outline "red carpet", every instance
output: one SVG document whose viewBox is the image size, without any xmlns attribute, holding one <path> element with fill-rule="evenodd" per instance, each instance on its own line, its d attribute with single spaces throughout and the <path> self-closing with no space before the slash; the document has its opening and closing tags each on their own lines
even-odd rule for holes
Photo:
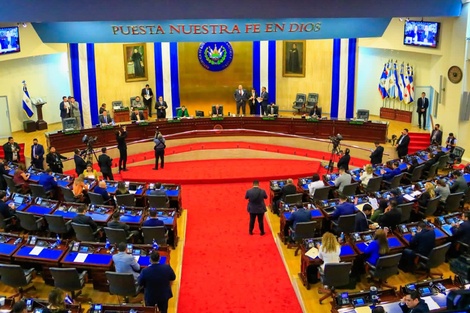
<svg viewBox="0 0 470 313">
<path fill-rule="evenodd" d="M 256 225 L 253 237 L 248 234 L 248 215 L 246 208 L 245 191 L 251 187 L 251 183 L 235 183 L 237 184 L 207 185 L 184 185 L 183 201 L 188 213 L 186 237 L 183 260 L 180 292 L 178 306 L 178 313 L 209 312 L 229 312 L 234 313 L 257 312 L 301 312 L 301 309 L 267 223 L 265 222 L 266 236 L 260 236 Z M 262 186 L 267 191 L 267 182 Z"/>
<path fill-rule="evenodd" d="M 125 172 L 121 172 L 121 179 L 127 181 L 150 182 L 156 181 L 174 183 L 199 183 L 234 182 L 251 181 L 255 179 L 264 180 L 268 180 L 291 177 L 294 178 L 310 176 L 315 172 L 319 172 L 320 162 L 316 161 L 285 160 L 271 159 L 217 159 L 215 160 L 187 161 L 181 162 L 166 162 L 164 170 L 151 170 L 155 165 L 129 166 L 129 171 Z"/>
<path fill-rule="evenodd" d="M 410 154 L 414 153 L 419 150 L 425 150 L 430 144 L 430 134 L 428 133 L 416 132 L 409 132 L 410 142 L 408 150 L 409 155 Z"/>
</svg>

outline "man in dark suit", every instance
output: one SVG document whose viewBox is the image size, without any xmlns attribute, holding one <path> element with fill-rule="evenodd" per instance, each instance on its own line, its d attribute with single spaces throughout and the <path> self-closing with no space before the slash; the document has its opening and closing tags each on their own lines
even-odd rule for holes
<svg viewBox="0 0 470 313">
<path fill-rule="evenodd" d="M 6 165 L 4 160 L 2 159 L 0 159 L 0 190 L 5 190 L 7 189 L 7 185 L 4 177 L 2 176 L 4 175 L 8 175 L 10 168 Z"/>
<path fill-rule="evenodd" d="M 248 100 L 249 101 L 250 115 L 254 115 L 255 113 L 256 106 L 257 102 L 257 94 L 255 89 L 252 89 L 250 96 Z"/>
<path fill-rule="evenodd" d="M 382 164 L 382 160 L 384 151 L 384 149 L 380 144 L 380 142 L 376 141 L 374 144 L 376 148 L 372 152 L 370 156 L 371 164 L 373 165 Z"/>
<path fill-rule="evenodd" d="M 152 106 L 153 92 L 151 88 L 150 88 L 148 84 L 146 84 L 145 88 L 142 89 L 141 94 L 143 101 L 148 110 L 148 116 L 151 117 L 152 115 L 152 111 L 151 113 Z"/>
<path fill-rule="evenodd" d="M 289 232 L 293 238 L 292 238 L 294 241 L 296 226 L 299 223 L 305 222 L 309 222 L 311 219 L 311 211 L 306 209 L 301 202 L 295 204 L 297 209 L 297 210 L 293 212 L 292 212 L 287 221 L 285 226 L 284 233 L 285 237 L 289 236 Z"/>
<path fill-rule="evenodd" d="M 99 194 L 103 197 L 104 203 L 107 205 L 114 205 L 114 197 L 113 199 L 107 190 L 107 185 L 105 181 L 103 179 L 101 182 L 100 180 L 98 184 L 93 190 L 93 192 Z"/>
<path fill-rule="evenodd" d="M 470 212 L 468 211 L 467 211 L 463 213 L 461 219 L 464 221 L 461 223 L 453 223 L 452 226 L 451 231 L 453 235 L 453 240 L 456 241 L 460 241 L 468 245 L 470 245 Z"/>
<path fill-rule="evenodd" d="M 81 154 L 81 150 L 77 148 L 76 150 L 75 148 L 74 155 L 75 170 L 77 174 L 78 175 L 83 174 L 87 166 L 86 163 L 80 155 Z"/>
<path fill-rule="evenodd" d="M 17 162 L 17 163 L 21 162 L 20 157 L 20 146 L 14 141 L 13 137 L 8 137 L 8 142 L 3 145 L 4 154 L 5 156 L 5 160 L 9 162 Z"/>
<path fill-rule="evenodd" d="M 310 118 L 316 118 L 320 119 L 321 117 L 322 111 L 320 107 L 319 108 L 317 104 L 315 104 L 313 108 L 310 110 L 309 114 Z"/>
<path fill-rule="evenodd" d="M 104 180 L 114 180 L 111 167 L 112 167 L 112 159 L 107 155 L 107 151 L 106 147 L 101 148 L 102 153 L 98 158 L 98 164 Z"/>
<path fill-rule="evenodd" d="M 157 212 L 157 210 L 155 209 L 149 209 L 149 218 L 141 225 L 145 227 L 164 226 L 164 222 L 163 221 L 158 219 Z"/>
<path fill-rule="evenodd" d="M 60 112 L 60 116 L 62 120 L 63 126 L 63 127 L 65 130 L 64 119 L 71 117 L 71 109 L 70 105 L 66 96 L 62 96 L 62 101 L 59 106 Z"/>
<path fill-rule="evenodd" d="M 253 236 L 253 232 L 254 224 L 257 217 L 261 236 L 265 235 L 263 220 L 264 214 L 266 211 L 266 207 L 264 199 L 267 199 L 267 195 L 265 191 L 259 187 L 259 181 L 255 180 L 251 189 L 247 190 L 245 197 L 248 201 L 247 210 L 250 215 L 249 230 L 249 234 Z"/>
<path fill-rule="evenodd" d="M 344 153 L 342 157 L 338 160 L 337 165 L 338 168 L 342 167 L 343 168 L 347 171 L 349 170 L 350 154 L 350 149 L 348 148 L 346 148 Z"/>
<path fill-rule="evenodd" d="M 388 207 L 384 210 L 384 214 L 382 215 L 378 218 L 378 222 L 381 227 L 388 227 L 389 229 L 393 229 L 400 223 L 401 219 L 401 212 L 397 209 L 398 204 L 396 200 L 390 200 L 389 203 Z"/>
<path fill-rule="evenodd" d="M 143 112 L 139 111 L 140 110 L 136 107 L 132 113 L 131 114 L 131 121 L 133 122 L 137 122 L 144 121 L 145 119 Z"/>
<path fill-rule="evenodd" d="M 426 122 L 427 114 L 426 114 L 428 106 L 429 106 L 429 101 L 427 97 L 426 99 L 426 93 L 422 91 L 422 96 L 418 99 L 417 103 L 417 107 L 418 119 L 419 127 L 420 129 L 422 124 L 423 125 L 423 129 L 426 129 Z"/>
<path fill-rule="evenodd" d="M 237 114 L 238 115 L 240 115 L 240 107 L 242 110 L 242 116 L 244 116 L 246 112 L 246 102 L 248 98 L 248 96 L 247 92 L 243 87 L 242 85 L 239 85 L 237 90 L 234 93 L 234 98 L 236 102 Z"/>
<path fill-rule="evenodd" d="M 442 132 L 440 129 L 440 124 L 435 124 L 435 126 L 430 136 L 430 143 L 433 145 L 437 145 L 441 146 L 442 144 Z"/>
<path fill-rule="evenodd" d="M 424 300 L 420 299 L 420 296 L 418 290 L 414 290 L 409 294 L 405 295 L 401 300 L 399 304 L 400 307 L 403 312 L 404 313 L 428 313 L 430 312 L 429 308 L 427 304 Z"/>
<path fill-rule="evenodd" d="M 166 118 L 166 110 L 168 107 L 166 101 L 164 101 L 162 96 L 161 95 L 158 99 L 158 100 L 155 105 L 156 110 L 157 114 L 157 118 Z"/>
<path fill-rule="evenodd" d="M 12 201 L 10 205 L 6 204 L 7 199 L 7 195 L 5 190 L 0 190 L 0 213 L 3 217 L 5 219 L 9 218 L 13 216 L 15 211 L 13 208 L 14 207 L 14 203 Z"/>
<path fill-rule="evenodd" d="M 355 231 L 358 232 L 368 231 L 369 229 L 369 224 L 368 220 L 372 214 L 372 206 L 369 204 L 365 204 L 362 209 L 362 211 L 360 210 L 356 213 L 355 220 Z"/>
<path fill-rule="evenodd" d="M 95 232 L 96 231 L 98 227 L 97 225 L 90 216 L 85 215 L 86 209 L 85 207 L 81 206 L 77 208 L 77 214 L 72 220 L 72 222 L 77 224 L 88 225 L 92 228 L 93 232 Z"/>
<path fill-rule="evenodd" d="M 262 89 L 260 96 L 258 98 L 258 102 L 260 103 L 261 107 L 261 115 L 267 115 L 267 108 L 269 99 L 269 95 L 266 89 L 267 88 L 263 86 Z"/>
<path fill-rule="evenodd" d="M 125 139 L 126 141 L 127 135 L 127 130 L 126 126 L 123 126 L 122 129 L 118 130 L 116 134 L 117 145 L 119 152 L 120 156 L 119 159 L 119 172 L 123 171 L 127 171 L 126 165 L 127 163 L 127 145 Z"/>
<path fill-rule="evenodd" d="M 459 170 L 455 170 L 452 174 L 454 181 L 453 185 L 450 188 L 450 192 L 453 193 L 463 192 L 465 193 L 469 187 L 468 186 L 465 179 L 462 175 L 462 174 Z"/>
<path fill-rule="evenodd" d="M 38 141 L 35 137 L 33 140 L 33 144 L 31 148 L 31 162 L 34 167 L 38 169 L 44 169 L 44 153 L 45 153 L 43 145 L 39 144 L 38 145 Z"/>
<path fill-rule="evenodd" d="M 63 156 L 57 152 L 56 151 L 55 147 L 51 147 L 49 152 L 46 156 L 46 162 L 51 170 L 56 173 L 63 173 L 63 165 L 62 160 L 66 160 L 68 158 L 64 156 Z"/>
<path fill-rule="evenodd" d="M 399 158 L 402 158 L 408 154 L 408 148 L 410 141 L 410 139 L 408 135 L 408 129 L 405 128 L 402 132 L 402 133 L 397 142 L 396 149 Z"/>
<path fill-rule="evenodd" d="M 176 280 L 176 276 L 172 268 L 167 264 L 159 264 L 160 258 L 158 251 L 151 251 L 150 258 L 151 264 L 148 268 L 143 269 L 138 279 L 138 284 L 144 288 L 144 297 L 146 306 L 157 306 L 160 313 L 167 313 L 168 307 L 168 300 L 173 296 L 171 288 L 172 281 Z"/>
<path fill-rule="evenodd" d="M 223 107 L 218 104 L 217 104 L 213 106 L 212 105 L 212 110 L 211 115 L 214 116 L 223 116 Z"/>
<path fill-rule="evenodd" d="M 102 115 L 100 115 L 99 120 L 101 125 L 111 125 L 113 122 L 112 118 L 109 116 L 107 111 L 103 111 Z"/>
<path fill-rule="evenodd" d="M 399 265 L 402 270 L 406 272 L 413 271 L 415 267 L 414 261 L 417 254 L 424 255 L 422 256 L 428 257 L 432 250 L 435 246 L 435 234 L 434 230 L 427 227 L 426 223 L 420 221 L 417 226 L 417 232 L 412 232 L 412 237 L 409 243 L 409 248 L 404 249 Z"/>
</svg>

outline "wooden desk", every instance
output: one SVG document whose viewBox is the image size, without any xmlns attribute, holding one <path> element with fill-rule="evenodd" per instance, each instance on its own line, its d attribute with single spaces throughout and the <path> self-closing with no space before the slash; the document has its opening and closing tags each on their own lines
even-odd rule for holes
<svg viewBox="0 0 470 313">
<path fill-rule="evenodd" d="M 385 143 L 387 137 L 388 123 L 366 122 L 362 125 L 352 124 L 344 120 L 320 120 L 316 122 L 311 122 L 304 119 L 288 118 L 278 118 L 274 120 L 267 121 L 259 117 L 224 117 L 223 120 L 213 120 L 209 118 L 187 119 L 175 121 L 161 121 L 151 122 L 146 125 L 131 124 L 127 126 L 128 136 L 127 141 L 130 142 L 154 137 L 156 126 L 159 126 L 161 132 L 166 135 L 180 134 L 175 138 L 185 138 L 204 137 L 217 135 L 213 133 L 193 133 L 192 130 L 212 130 L 216 127 L 226 129 L 241 129 L 237 132 L 223 133 L 223 136 L 242 136 L 250 135 L 259 136 L 259 133 L 249 133 L 248 130 L 268 131 L 273 133 L 265 136 L 278 136 L 274 133 L 305 136 L 311 138 L 328 139 L 331 135 L 340 133 L 344 139 L 371 143 L 377 141 Z M 117 145 L 115 131 L 118 126 L 109 129 L 91 128 L 82 130 L 78 133 L 66 134 L 61 132 L 53 133 L 46 133 L 47 147 L 55 146 L 61 148 L 61 153 L 72 152 L 76 148 L 85 149 L 86 145 L 81 140 L 84 135 L 97 136 L 97 142 L 93 145 L 96 147 Z"/>
<path fill-rule="evenodd" d="M 179 239 L 178 235 L 177 220 L 177 210 L 173 208 L 169 208 L 167 209 L 163 208 L 154 209 L 157 211 L 157 215 L 158 219 L 163 221 L 164 222 L 164 226 L 168 229 L 168 243 L 174 248 L 176 248 Z M 148 220 L 148 216 L 144 219 L 144 220 Z"/>
<path fill-rule="evenodd" d="M 367 247 L 369 242 L 373 239 L 375 234 L 375 230 L 370 231 L 360 232 L 351 233 L 350 237 L 353 243 L 355 249 L 358 254 L 363 254 Z M 398 237 L 391 233 L 389 233 L 387 237 L 389 245 L 390 250 L 390 254 L 398 253 L 404 250 L 405 245 Z"/>
<path fill-rule="evenodd" d="M 394 232 L 398 238 L 408 246 L 412 237 L 412 230 L 416 231 L 417 225 L 419 223 L 409 223 L 407 224 L 401 224 L 397 226 L 397 230 L 394 231 Z M 435 242 L 436 246 L 443 244 L 447 241 L 448 237 L 449 237 L 444 231 L 437 227 L 434 227 L 435 235 Z"/>
<path fill-rule="evenodd" d="M 6 233 L 0 233 L 0 262 L 3 263 L 7 263 L 7 264 L 11 263 L 13 255 L 23 244 L 23 238 L 16 234 Z M 19 240 L 19 242 L 15 241 Z"/>
<path fill-rule="evenodd" d="M 177 210 L 178 215 L 180 215 L 182 210 L 183 210 L 182 201 L 182 189 L 181 185 L 177 184 L 162 184 L 162 188 L 165 189 L 166 194 L 169 200 L 169 207 L 174 208 L 178 209 Z M 154 184 L 150 183 L 146 189 L 144 190 L 144 194 L 145 196 L 149 195 L 149 194 L 153 188 Z M 144 205 L 147 206 L 147 204 Z"/>
<path fill-rule="evenodd" d="M 113 119 L 115 123 L 128 122 L 130 122 L 130 110 L 113 110 Z"/>
<path fill-rule="evenodd" d="M 85 215 L 90 216 L 98 225 L 102 226 L 107 225 L 107 223 L 111 218 L 114 211 L 114 206 L 97 206 L 99 205 L 94 206 L 90 205 L 90 209 L 86 211 Z M 51 214 L 55 215 L 59 215 L 63 217 L 67 221 L 72 219 L 78 214 L 77 212 L 78 208 L 82 206 L 86 206 L 86 204 L 72 203 L 68 203 L 64 202 Z M 100 209 L 103 208 L 103 211 Z"/>
<path fill-rule="evenodd" d="M 159 312 L 156 306 L 144 306 L 136 304 L 102 304 L 102 312 L 107 313 L 105 312 L 125 313 L 129 313 L 131 309 L 137 311 L 135 312 L 144 313 L 159 313 Z M 86 312 L 89 313 L 93 313 L 92 308 L 93 308 L 95 304 L 91 304 L 90 309 Z"/>
<path fill-rule="evenodd" d="M 297 210 L 295 206 L 295 204 L 291 204 L 290 206 L 289 204 L 289 210 L 284 209 L 286 208 L 281 208 L 280 215 L 280 229 L 278 235 L 281 240 L 286 244 L 286 238 L 285 233 L 288 222 L 288 219 L 290 218 L 291 214 Z M 318 209 L 313 206 L 310 210 L 311 214 L 311 219 L 314 220 L 319 220 L 321 223 L 325 217 L 324 213 L 319 209 Z M 308 203 L 303 203 L 304 207 L 306 207 L 312 204 Z M 292 222 L 290 222 L 289 221 L 290 225 L 292 225 Z"/>
</svg>

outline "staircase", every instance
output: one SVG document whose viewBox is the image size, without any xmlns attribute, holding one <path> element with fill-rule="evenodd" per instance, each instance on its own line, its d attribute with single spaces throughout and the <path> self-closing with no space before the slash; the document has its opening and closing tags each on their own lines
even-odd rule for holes
<svg viewBox="0 0 470 313">
<path fill-rule="evenodd" d="M 410 138 L 410 141 L 408 149 L 408 153 L 410 154 L 414 153 L 419 150 L 425 150 L 430 144 L 430 134 L 426 132 L 409 132 L 408 134 Z"/>
</svg>

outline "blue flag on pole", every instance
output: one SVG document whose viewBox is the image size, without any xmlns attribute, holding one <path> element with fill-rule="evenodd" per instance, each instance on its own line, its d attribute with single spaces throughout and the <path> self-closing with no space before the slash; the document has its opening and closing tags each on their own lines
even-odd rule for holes
<svg viewBox="0 0 470 313">
<path fill-rule="evenodd" d="M 388 94 L 386 88 L 387 74 L 387 70 L 386 65 L 385 63 L 380 79 L 378 87 L 379 92 L 381 95 L 382 99 L 384 99 L 388 97 Z"/>
<path fill-rule="evenodd" d="M 22 103 L 22 107 L 26 115 L 30 118 L 34 115 L 34 113 L 32 109 L 32 105 L 31 100 L 29 94 L 27 90 L 26 82 L 24 80 L 23 83 L 23 92 Z"/>
</svg>

